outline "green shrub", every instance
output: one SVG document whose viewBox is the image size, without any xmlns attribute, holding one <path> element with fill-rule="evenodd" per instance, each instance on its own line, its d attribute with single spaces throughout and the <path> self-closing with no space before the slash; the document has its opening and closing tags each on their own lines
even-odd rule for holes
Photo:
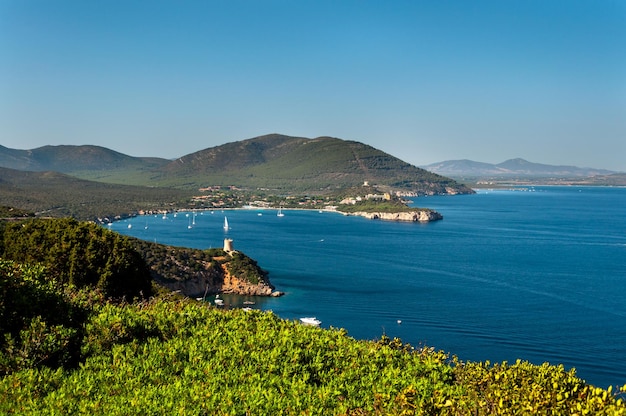
<svg viewBox="0 0 626 416">
<path fill-rule="evenodd" d="M 22 369 L 37 367 L 43 365 L 52 367 L 73 366 L 79 362 L 82 326 L 87 316 L 87 310 L 83 304 L 73 300 L 71 296 L 45 275 L 45 269 L 41 266 L 28 266 L 0 259 L 0 374 L 5 374 Z"/>
<path fill-rule="evenodd" d="M 92 223 L 81 222 L 71 219 L 36 219 L 20 222 L 3 224 L 0 228 L 1 252 L 0 257 L 24 263 L 44 265 L 48 271 L 48 276 L 63 285 L 72 285 L 78 288 L 100 289 L 107 297 L 132 299 L 139 297 L 149 296 L 151 288 L 151 279 L 146 263 L 127 238 Z"/>
<path fill-rule="evenodd" d="M 488 363 L 461 363 L 442 352 L 429 347 L 415 348 L 396 339 L 383 338 L 378 341 L 358 341 L 349 337 L 345 330 L 315 328 L 280 319 L 270 312 L 234 310 L 222 311 L 197 302 L 157 300 L 138 304 L 96 306 L 87 324 L 83 347 L 90 352 L 81 367 L 61 373 L 45 368 L 21 370 L 0 379 L 0 413 L 41 414 L 96 414 L 119 415 L 147 414 L 242 415 L 291 414 L 348 415 L 479 415 L 504 414 L 625 414 L 626 406 L 612 391 L 594 388 L 560 367 L 519 362 L 511 366 L 504 364 L 492 366 Z"/>
</svg>

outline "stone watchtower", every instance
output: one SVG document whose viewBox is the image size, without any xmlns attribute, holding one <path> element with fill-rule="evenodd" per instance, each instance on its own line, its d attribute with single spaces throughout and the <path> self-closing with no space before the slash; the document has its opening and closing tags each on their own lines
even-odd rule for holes
<svg viewBox="0 0 626 416">
<path fill-rule="evenodd" d="M 224 241 L 224 245 L 223 249 L 226 253 L 230 253 L 234 251 L 233 246 L 233 240 L 228 238 L 225 238 Z"/>
</svg>

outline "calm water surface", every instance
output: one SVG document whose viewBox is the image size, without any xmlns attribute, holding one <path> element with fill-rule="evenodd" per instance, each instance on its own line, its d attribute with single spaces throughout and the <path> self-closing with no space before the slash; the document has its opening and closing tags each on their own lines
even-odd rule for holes
<svg viewBox="0 0 626 416">
<path fill-rule="evenodd" d="M 225 236 L 233 239 L 235 247 L 258 261 L 270 274 L 271 282 L 287 295 L 280 298 L 256 298 L 254 307 L 273 311 L 286 320 L 315 315 L 327 327 L 344 327 L 354 338 L 375 339 L 385 334 L 415 345 L 426 344 L 455 354 L 464 360 L 515 361 L 518 357 L 538 364 L 548 362 L 576 368 L 579 377 L 601 387 L 626 383 L 626 188 L 561 187 L 537 187 L 527 191 L 480 191 L 477 195 L 417 198 L 413 204 L 436 209 L 444 215 L 444 220 L 427 224 L 385 222 L 318 211 L 286 211 L 282 218 L 272 210 L 205 211 L 195 217 L 195 225 L 185 214 L 138 217 L 113 224 L 112 229 L 151 241 L 198 248 L 221 247 Z M 232 305 L 240 305 L 243 298 L 225 297 Z M 226 215 L 231 227 L 226 235 L 222 227 Z"/>
</svg>

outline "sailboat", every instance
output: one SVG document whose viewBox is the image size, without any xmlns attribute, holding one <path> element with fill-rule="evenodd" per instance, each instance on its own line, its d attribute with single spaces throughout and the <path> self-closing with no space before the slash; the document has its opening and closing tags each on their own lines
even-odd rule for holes
<svg viewBox="0 0 626 416">
<path fill-rule="evenodd" d="M 280 206 L 277 214 L 278 217 L 282 217 L 286 214 L 282 213 L 282 208 L 281 210 Z"/>
<path fill-rule="evenodd" d="M 229 226 L 228 221 L 226 216 L 224 219 L 224 225 L 223 227 L 225 231 L 228 231 L 229 230 Z"/>
</svg>

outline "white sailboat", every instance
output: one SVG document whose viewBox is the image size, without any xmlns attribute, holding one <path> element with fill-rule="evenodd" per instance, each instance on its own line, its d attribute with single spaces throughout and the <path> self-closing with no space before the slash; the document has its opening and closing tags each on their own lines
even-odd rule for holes
<svg viewBox="0 0 626 416">
<path fill-rule="evenodd" d="M 280 206 L 277 214 L 278 217 L 282 217 L 286 214 L 282 213 L 282 209 Z"/>
<path fill-rule="evenodd" d="M 228 221 L 226 216 L 224 219 L 224 225 L 223 227 L 225 231 L 228 231 L 229 230 L 229 226 Z"/>
</svg>

